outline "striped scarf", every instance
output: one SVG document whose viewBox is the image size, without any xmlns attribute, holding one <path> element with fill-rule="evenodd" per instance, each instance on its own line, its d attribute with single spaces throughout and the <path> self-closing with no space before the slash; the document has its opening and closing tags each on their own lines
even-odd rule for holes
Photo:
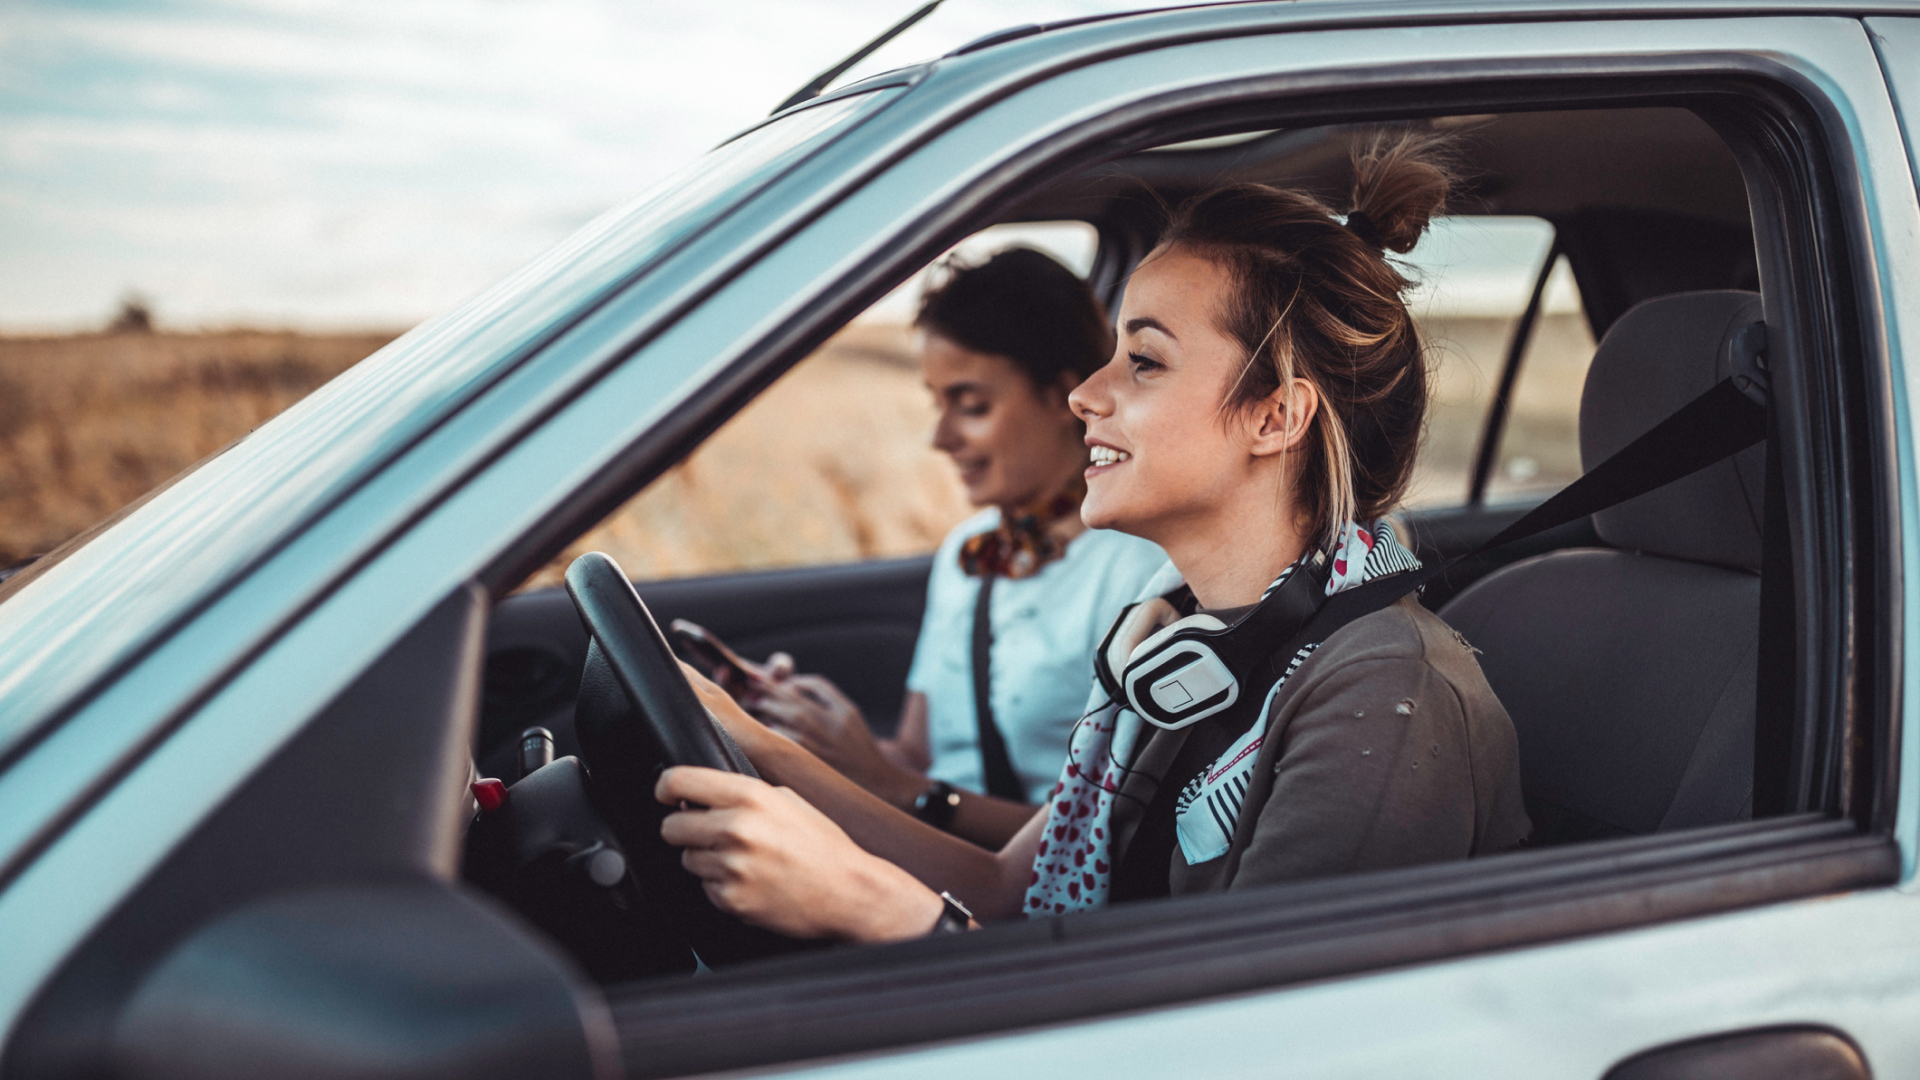
<svg viewBox="0 0 1920 1080">
<path fill-rule="evenodd" d="M 1110 822 L 1115 797 L 1149 725 L 1123 704 L 1110 701 L 1096 680 L 1092 703 L 1070 737 L 1067 762 L 1049 800 L 1046 826 L 1038 846 L 1024 909 L 1031 918 L 1105 906 L 1110 888 L 1112 867 Z M 1176 831 L 1183 856 L 1191 866 L 1226 854 L 1266 729 L 1265 717 L 1275 694 L 1321 643 L 1303 645 L 1265 696 L 1256 724 L 1183 789 L 1176 802 Z M 1396 540 L 1391 525 L 1382 518 L 1369 529 L 1350 522 L 1339 533 L 1326 592 L 1329 596 L 1379 576 L 1419 567 L 1419 561 Z M 1160 603 L 1158 617 L 1134 629 L 1136 643 L 1179 616 L 1168 604 Z M 1299 563 L 1289 566 L 1263 593 L 1263 600 L 1291 576 Z M 1142 603 L 1121 618 L 1153 614 L 1150 606 Z"/>
</svg>

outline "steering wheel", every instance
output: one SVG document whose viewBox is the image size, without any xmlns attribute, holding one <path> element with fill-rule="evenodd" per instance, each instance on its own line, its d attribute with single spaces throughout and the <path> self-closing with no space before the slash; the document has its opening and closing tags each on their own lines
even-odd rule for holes
<svg viewBox="0 0 1920 1080">
<path fill-rule="evenodd" d="M 585 750 L 588 740 L 604 744 L 588 763 L 626 773 L 631 762 L 592 760 L 610 755 L 630 758 L 636 752 L 670 765 L 697 765 L 758 777 L 744 753 L 699 701 L 655 620 L 618 564 L 605 553 L 590 552 L 575 559 L 565 574 L 566 588 L 591 639 L 575 723 L 596 730 L 579 732 Z M 617 688 L 618 700 L 608 693 Z"/>
<path fill-rule="evenodd" d="M 660 823 L 669 810 L 652 797 L 659 768 L 667 764 L 704 766 L 758 778 L 745 754 L 698 700 L 658 625 L 620 567 L 605 553 L 590 552 L 574 560 L 565 574 L 566 588 L 591 639 L 575 710 L 575 734 L 590 774 L 589 797 L 624 846 L 640 888 L 704 961 L 711 966 L 820 948 L 822 943 L 794 940 L 747 924 L 713 907 L 696 879 L 681 867 L 681 852 L 660 839 Z"/>
</svg>

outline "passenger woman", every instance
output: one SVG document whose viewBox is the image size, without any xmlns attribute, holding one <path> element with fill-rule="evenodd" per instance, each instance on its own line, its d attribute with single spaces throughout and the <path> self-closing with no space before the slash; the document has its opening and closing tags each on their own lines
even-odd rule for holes
<svg viewBox="0 0 1920 1080">
<path fill-rule="evenodd" d="M 1433 140 L 1410 134 L 1358 141 L 1346 215 L 1305 194 L 1246 184 L 1209 191 L 1184 205 L 1128 283 L 1114 358 L 1070 395 L 1092 451 L 1083 519 L 1160 543 L 1179 572 L 1118 620 L 1102 653 L 1100 677 L 1049 802 L 996 854 L 959 842 L 885 806 L 747 716 L 703 679 L 696 686 L 770 783 L 696 767 L 666 770 L 655 795 L 690 807 L 667 817 L 661 830 L 718 906 L 787 935 L 873 941 L 909 938 L 960 922 L 943 891 L 984 919 L 1069 912 L 1134 898 L 1241 888 L 1506 851 L 1526 836 L 1513 729 L 1464 640 L 1410 596 L 1348 623 L 1319 643 L 1297 637 L 1327 595 L 1418 565 L 1383 518 L 1407 485 L 1428 400 L 1422 343 L 1403 299 L 1408 282 L 1386 253 L 1408 253 L 1447 197 L 1450 176 Z M 1207 638 L 1223 667 L 1159 680 L 1152 665 L 1178 641 Z M 1190 724 L 1179 711 L 1226 699 L 1233 704 Z M 1212 696 L 1181 705 L 1181 679 Z"/>
<path fill-rule="evenodd" d="M 893 738 L 876 741 L 859 709 L 829 681 L 817 675 L 790 675 L 791 661 L 774 657 L 772 685 L 757 686 L 747 709 L 888 803 L 956 835 L 997 850 L 1014 835 L 1048 794 L 1086 697 L 1085 679 L 1098 643 L 1118 612 L 1168 561 L 1157 545 L 1120 532 L 1087 529 L 1080 516 L 1088 456 L 1082 423 L 1068 406 L 1068 396 L 1112 351 L 1112 334 L 1100 305 L 1085 282 L 1062 264 L 1034 249 L 1013 247 L 976 266 L 953 264 L 921 300 L 917 316 L 919 367 L 939 411 L 932 444 L 951 458 L 972 504 L 986 508 L 952 530 L 935 555 L 901 718 Z"/>
</svg>

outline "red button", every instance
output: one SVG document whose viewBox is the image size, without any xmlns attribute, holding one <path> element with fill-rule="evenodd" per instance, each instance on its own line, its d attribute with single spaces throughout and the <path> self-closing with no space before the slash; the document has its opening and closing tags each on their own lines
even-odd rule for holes
<svg viewBox="0 0 1920 1080">
<path fill-rule="evenodd" d="M 486 778 L 475 782 L 470 787 L 483 813 L 496 810 L 505 804 L 508 798 L 507 787 L 500 779 Z"/>
</svg>

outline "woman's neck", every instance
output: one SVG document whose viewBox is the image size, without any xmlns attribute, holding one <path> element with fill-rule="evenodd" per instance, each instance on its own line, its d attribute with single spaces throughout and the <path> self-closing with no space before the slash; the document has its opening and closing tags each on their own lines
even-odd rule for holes
<svg viewBox="0 0 1920 1080">
<path fill-rule="evenodd" d="M 1085 449 L 1076 445 L 1075 452 L 1064 462 L 1071 467 L 1070 471 L 1063 468 L 1059 476 L 1043 490 L 1014 504 L 996 504 L 1004 522 L 1022 513 L 1032 512 L 1035 508 L 1069 489 L 1080 485 L 1080 474 L 1086 467 Z M 1044 529 L 1048 536 L 1063 547 L 1087 529 L 1078 511 L 1063 514 L 1045 522 Z"/>
<path fill-rule="evenodd" d="M 1238 607 L 1258 602 L 1271 582 L 1306 552 L 1311 538 L 1293 520 L 1291 500 L 1283 504 L 1225 514 L 1210 522 L 1191 523 L 1169 530 L 1165 539 L 1157 538 L 1201 607 L 1214 610 Z"/>
</svg>

